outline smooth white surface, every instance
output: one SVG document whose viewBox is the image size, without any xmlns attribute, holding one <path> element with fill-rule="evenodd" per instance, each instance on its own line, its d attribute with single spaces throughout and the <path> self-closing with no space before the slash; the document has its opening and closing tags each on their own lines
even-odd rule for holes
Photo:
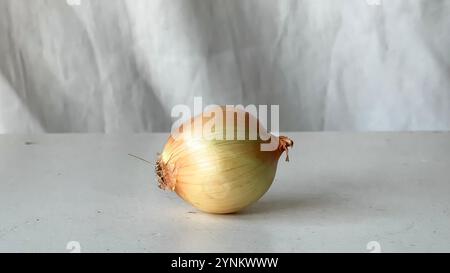
<svg viewBox="0 0 450 273">
<path fill-rule="evenodd" d="M 210 215 L 199 212 L 178 198 L 175 194 L 158 190 L 152 167 L 127 155 L 131 153 L 153 160 L 164 144 L 167 134 L 125 135 L 121 136 L 83 135 L 0 136 L 0 251 L 37 251 L 68 252 L 65 247 L 69 241 L 79 241 L 83 252 L 145 252 L 212 251 L 219 252 L 234 251 L 238 252 L 345 251 L 368 252 L 366 246 L 369 241 L 379 241 L 382 251 L 450 251 L 450 133 L 289 133 L 296 145 L 290 154 L 291 162 L 280 161 L 276 181 L 268 193 L 256 204 L 237 215 Z"/>
</svg>

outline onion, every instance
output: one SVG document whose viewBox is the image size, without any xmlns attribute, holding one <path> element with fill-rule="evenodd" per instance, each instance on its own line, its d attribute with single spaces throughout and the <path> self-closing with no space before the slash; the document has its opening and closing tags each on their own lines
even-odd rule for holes
<svg viewBox="0 0 450 273">
<path fill-rule="evenodd" d="M 191 119 L 180 126 L 177 134 L 172 133 L 156 163 L 156 171 L 160 189 L 175 191 L 184 200 L 200 210 L 209 213 L 234 213 L 255 202 L 263 196 L 271 186 L 275 176 L 278 161 L 283 152 L 286 152 L 286 161 L 290 161 L 287 153 L 289 148 L 293 146 L 293 141 L 283 136 L 277 137 L 267 132 L 254 116 L 238 108 L 219 107 Z M 270 139 L 276 141 L 275 149 L 264 152 L 261 145 L 268 144 Z M 227 133 L 236 136 L 231 140 L 226 140 Z M 223 116 L 217 115 L 218 111 L 223 112 Z M 213 121 L 217 122 L 212 126 L 208 127 Z M 230 116 L 234 119 L 225 119 Z M 258 126 L 249 126 L 254 123 Z M 235 138 L 239 134 L 241 138 Z M 242 135 L 246 136 L 242 141 Z M 195 126 L 199 124 L 203 127 Z M 252 139 L 252 135 L 257 137 Z"/>
</svg>

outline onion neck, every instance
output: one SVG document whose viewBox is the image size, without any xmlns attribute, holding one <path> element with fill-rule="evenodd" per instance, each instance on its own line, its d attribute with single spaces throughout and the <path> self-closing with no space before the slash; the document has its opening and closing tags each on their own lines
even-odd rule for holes
<svg viewBox="0 0 450 273">
<path fill-rule="evenodd" d="M 279 138 L 279 142 L 278 151 L 280 152 L 280 156 L 283 152 L 286 152 L 286 161 L 289 161 L 289 153 L 288 155 L 289 148 L 292 148 L 294 144 L 294 142 L 289 138 L 285 136 L 280 136 Z"/>
</svg>

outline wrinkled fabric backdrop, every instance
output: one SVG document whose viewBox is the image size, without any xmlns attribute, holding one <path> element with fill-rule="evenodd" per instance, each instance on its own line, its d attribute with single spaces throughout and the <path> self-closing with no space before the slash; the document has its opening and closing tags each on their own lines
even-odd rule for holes
<svg viewBox="0 0 450 273">
<path fill-rule="evenodd" d="M 192 104 L 194 96 L 202 96 L 205 104 L 280 104 L 281 131 L 312 130 L 450 130 L 450 0 L 344 0 L 275 1 L 271 0 L 216 1 L 196 0 L 80 0 L 80 5 L 71 5 L 78 0 L 0 0 L 0 133 L 124 132 L 169 131 L 172 120 L 170 115 L 173 105 Z"/>
</svg>

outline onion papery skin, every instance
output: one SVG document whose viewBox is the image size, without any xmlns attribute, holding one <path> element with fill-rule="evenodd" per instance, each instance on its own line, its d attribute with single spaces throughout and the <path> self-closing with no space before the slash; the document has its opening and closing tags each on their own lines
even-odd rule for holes
<svg viewBox="0 0 450 273">
<path fill-rule="evenodd" d="M 260 139 L 261 134 L 268 134 L 263 127 L 259 125 L 260 131 L 256 140 L 225 140 L 205 139 L 205 131 L 202 138 L 194 128 L 189 132 L 183 132 L 175 138 L 171 135 L 158 159 L 156 167 L 160 188 L 174 191 L 184 200 L 200 210 L 209 213 L 224 214 L 238 212 L 261 198 L 268 190 L 272 184 L 276 173 L 278 161 L 282 153 L 292 146 L 293 142 L 284 136 L 276 139 L 279 143 L 278 148 L 273 151 L 261 151 L 261 144 L 265 142 Z M 237 122 L 229 126 L 224 122 L 224 127 L 209 133 L 214 134 L 223 134 L 225 130 L 238 130 L 236 126 Z M 203 124 L 209 120 L 201 114 L 182 125 L 191 126 L 199 118 Z M 245 117 L 248 125 L 249 119 L 256 119 L 248 113 Z M 250 128 L 246 127 L 247 133 Z"/>
</svg>

